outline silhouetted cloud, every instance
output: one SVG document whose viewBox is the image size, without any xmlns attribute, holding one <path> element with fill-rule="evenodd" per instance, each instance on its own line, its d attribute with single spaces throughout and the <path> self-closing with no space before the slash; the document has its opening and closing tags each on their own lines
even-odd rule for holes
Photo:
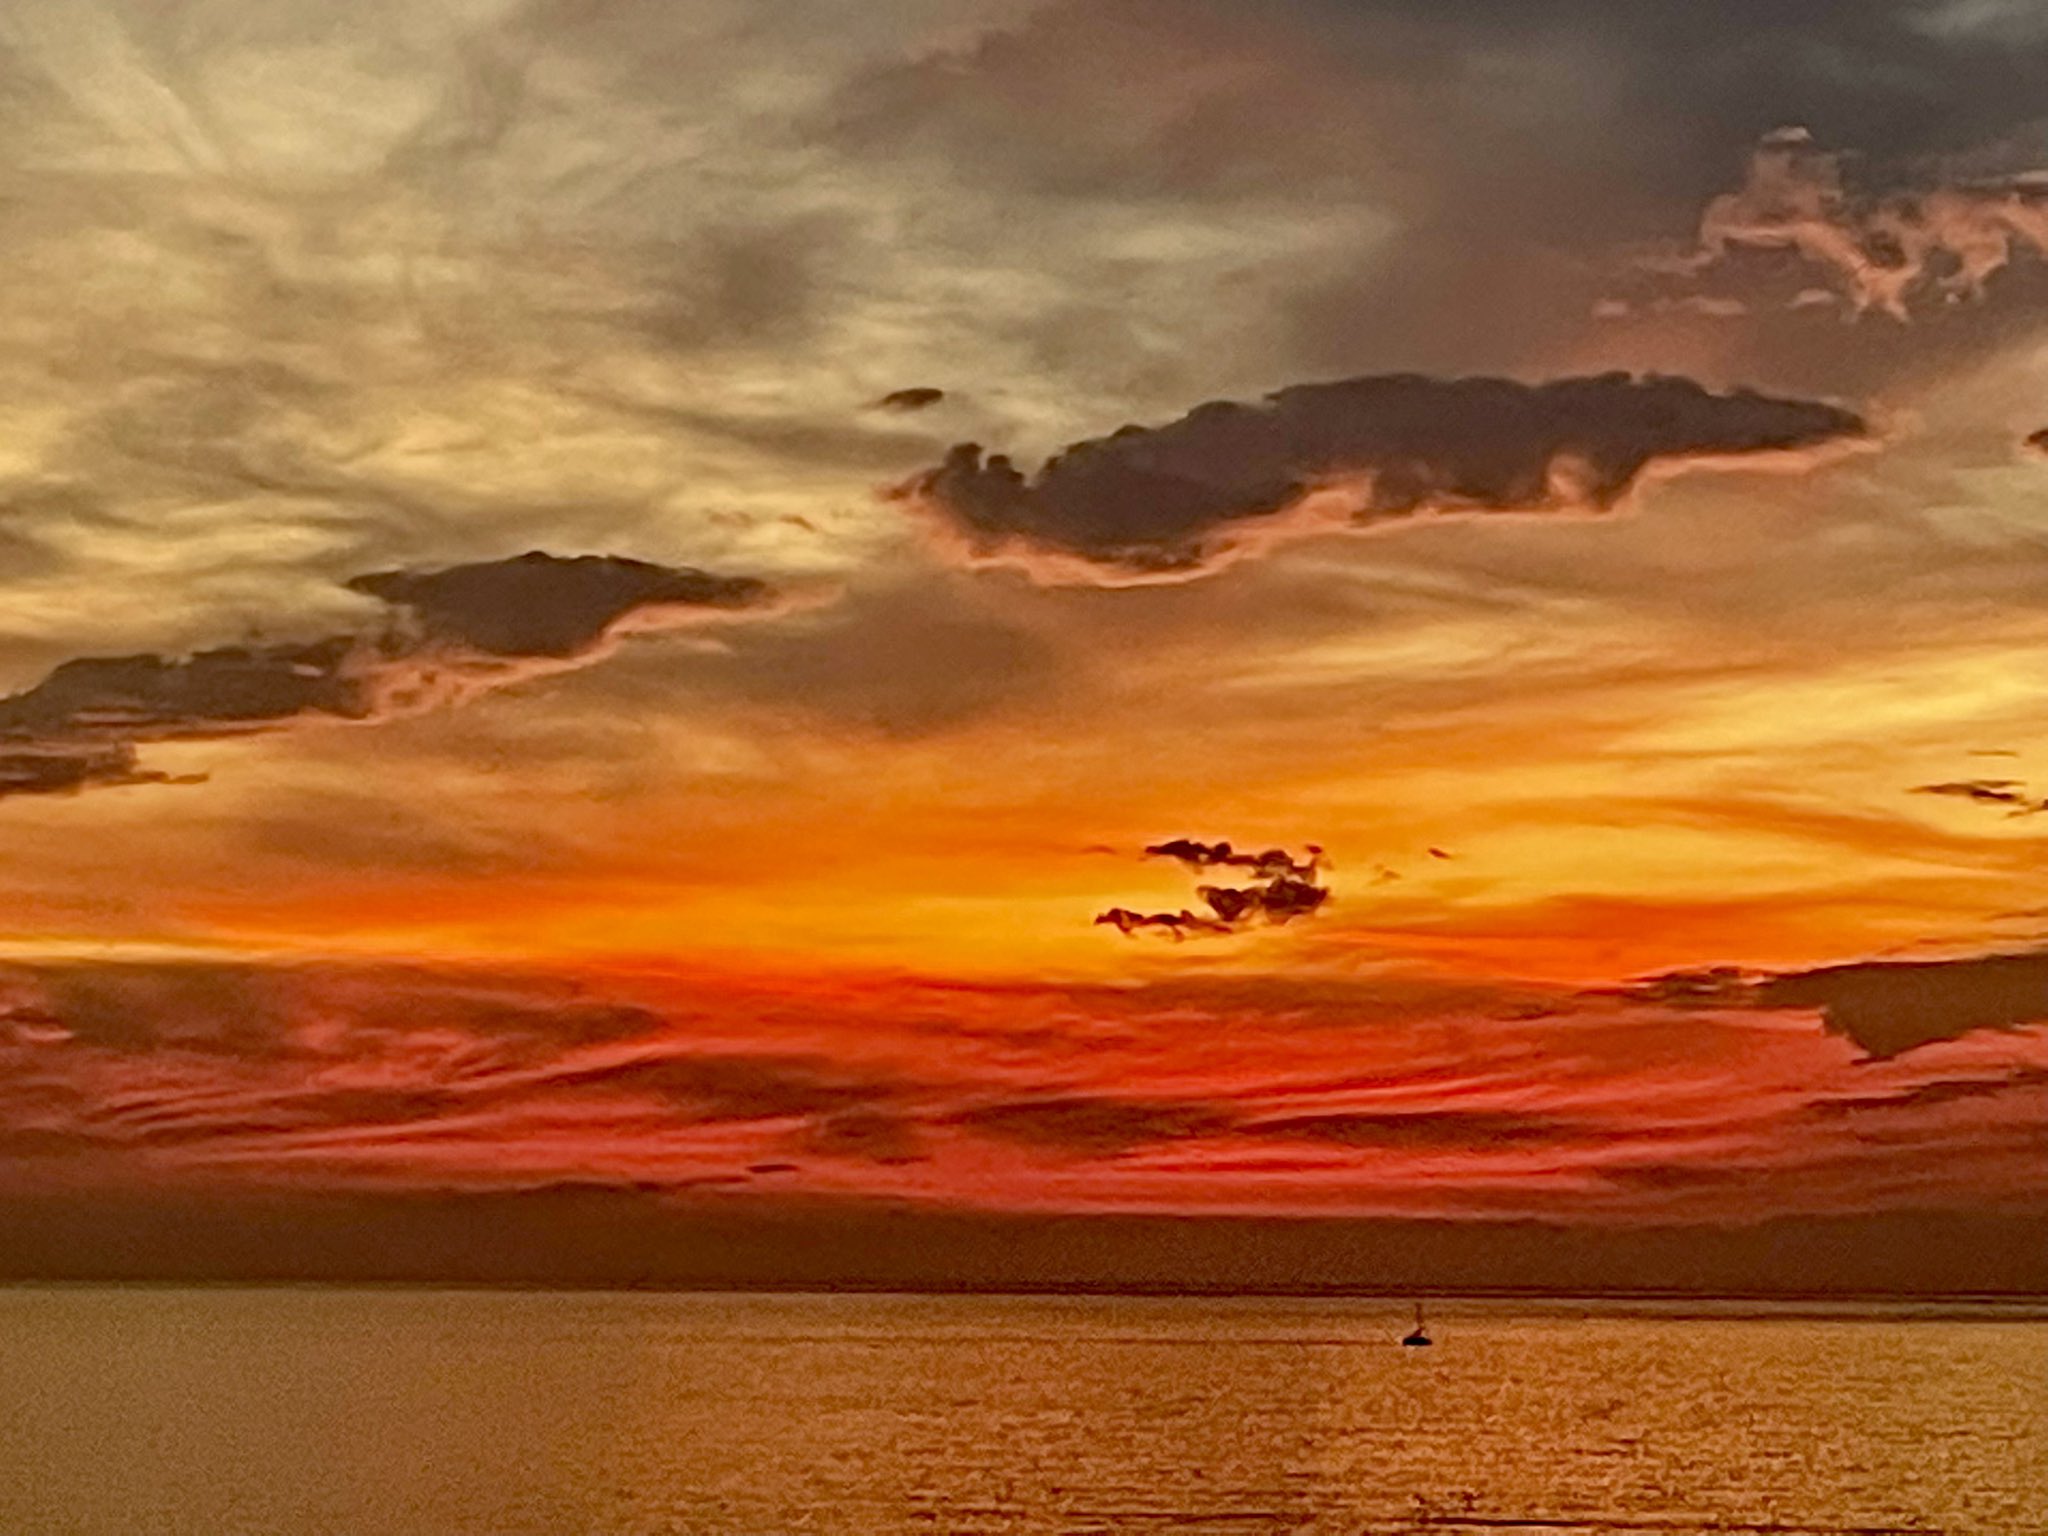
<svg viewBox="0 0 2048 1536">
<path fill-rule="evenodd" d="M 1307 858 L 1297 862 L 1284 849 L 1272 848 L 1256 853 L 1239 852 L 1227 841 L 1211 844 L 1183 838 L 1145 847 L 1146 855 L 1172 858 L 1194 869 L 1233 867 L 1254 870 L 1261 879 L 1288 875 L 1313 876 L 1322 848 L 1313 844 L 1306 845 Z"/>
<path fill-rule="evenodd" d="M 893 494 L 937 518 L 971 560 L 1015 562 L 1048 579 L 1126 580 L 1200 574 L 1257 539 L 1330 522 L 1359 526 L 1434 513 L 1600 511 L 1612 508 L 1651 465 L 1803 450 L 1863 437 L 1863 419 L 1837 406 L 1740 391 L 1716 394 L 1687 379 L 1617 373 L 1531 385 L 1505 379 L 1394 375 L 1285 387 L 1256 404 L 1211 402 L 1162 427 L 1126 426 L 1111 436 L 1073 444 L 1029 478 L 1005 456 L 965 443 Z"/>
<path fill-rule="evenodd" d="M 1792 972 L 1749 972 L 1731 966 L 1684 970 L 1647 978 L 1620 991 L 1620 996 L 1667 1006 L 1818 1012 L 1826 1028 L 1853 1041 L 1872 1059 L 1887 1059 L 1935 1042 L 1958 1039 L 1979 1031 L 2017 1029 L 2048 1022 L 2048 950 L 1934 961 L 1866 961 Z"/>
<path fill-rule="evenodd" d="M 73 659 L 60 665 L 38 685 L 0 701 L 0 795 L 67 793 L 92 788 L 200 781 L 140 768 L 135 743 L 217 738 L 260 732 L 310 715 L 362 721 L 377 712 L 376 676 L 362 641 L 350 635 L 308 644 L 222 647 L 179 657 L 140 655 Z"/>
<path fill-rule="evenodd" d="M 774 594 L 760 581 L 607 556 L 562 557 L 536 553 L 424 572 L 388 571 L 357 577 L 348 586 L 392 605 L 399 620 L 377 629 L 331 635 L 314 641 L 210 648 L 179 657 L 149 654 L 71 659 L 25 691 L 0 699 L 0 796 L 69 792 L 94 787 L 173 782 L 170 776 L 138 768 L 134 748 L 143 743 L 222 738 L 270 730 L 310 717 L 359 722 L 444 704 L 542 671 L 578 666 L 598 657 L 616 633 L 765 607 Z"/>
<path fill-rule="evenodd" d="M 1147 913 L 1116 907 L 1096 916 L 1096 924 L 1114 926 L 1126 935 L 1154 928 L 1169 933 L 1176 941 L 1198 934 L 1226 935 L 1259 918 L 1279 925 L 1317 911 L 1330 899 L 1330 889 L 1315 882 L 1323 852 L 1318 845 L 1308 844 L 1304 858 L 1297 860 L 1284 849 L 1272 848 L 1255 853 L 1240 853 L 1227 841 L 1211 843 L 1179 838 L 1146 847 L 1146 855 L 1172 858 L 1191 869 L 1242 868 L 1252 872 L 1253 884 L 1247 887 L 1197 886 L 1197 894 L 1214 915 L 1206 917 L 1190 911 Z"/>
<path fill-rule="evenodd" d="M 880 398 L 876 403 L 878 408 L 891 411 L 912 412 L 922 410 L 941 402 L 946 398 L 946 391 L 940 388 L 927 386 L 919 386 L 894 390 Z"/>
<path fill-rule="evenodd" d="M 2005 1030 L 2048 1022 L 2048 952 L 1929 962 L 1866 962 L 1774 976 L 1758 986 L 1759 1005 L 1766 1008 L 1818 1007 L 1828 1028 L 1851 1038 L 1873 1057 L 1891 1057 L 1935 1041 L 1953 1039 L 1980 1030 Z"/>
<path fill-rule="evenodd" d="M 2043 809 L 2042 802 L 2027 793 L 2023 781 L 2003 779 L 1974 779 L 1915 786 L 1913 793 L 1961 799 L 1975 803 L 2008 808 L 2016 814 L 2029 814 Z"/>
<path fill-rule="evenodd" d="M 1329 889 L 1298 879 L 1280 876 L 1265 884 L 1246 888 L 1233 888 L 1202 885 L 1196 891 L 1224 922 L 1235 924 L 1261 914 L 1277 924 L 1314 912 L 1329 899 Z"/>
<path fill-rule="evenodd" d="M 1142 913 L 1131 909 L 1115 907 L 1095 916 L 1095 924 L 1113 926 L 1126 935 L 1145 929 L 1161 929 L 1177 940 L 1199 933 L 1226 935 L 1234 931 L 1229 924 L 1212 918 L 1206 918 L 1185 909 L 1176 912 Z"/>
<path fill-rule="evenodd" d="M 2022 791 L 2022 781 L 2010 780 L 1979 779 L 1966 781 L 1953 781 L 1917 786 L 1912 793 L 1961 798 L 1980 803 L 2003 805 L 2026 805 L 2032 803 Z"/>
<path fill-rule="evenodd" d="M 425 640 L 465 647 L 491 656 L 569 659 L 592 648 L 627 617 L 653 624 L 682 613 L 741 610 L 761 606 L 771 594 L 766 583 L 750 577 L 724 576 L 614 556 L 560 557 L 536 551 L 513 558 L 422 572 L 395 570 L 356 576 L 347 586 L 412 613 Z"/>
<path fill-rule="evenodd" d="M 125 745 L 97 746 L 66 746 L 54 743 L 40 743 L 16 749 L 0 749 L 0 798 L 16 795 L 73 793 L 84 788 L 153 783 L 178 782 L 171 775 L 140 770 L 133 750 Z"/>
</svg>

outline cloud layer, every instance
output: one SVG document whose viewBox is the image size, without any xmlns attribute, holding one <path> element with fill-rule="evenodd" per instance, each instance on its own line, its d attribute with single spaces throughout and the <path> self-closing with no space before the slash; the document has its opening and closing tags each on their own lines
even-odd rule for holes
<svg viewBox="0 0 2048 1536">
<path fill-rule="evenodd" d="M 1989 1196 L 2037 1205 L 2048 1034 L 2038 1029 L 1943 1048 L 1911 1061 L 1866 1061 L 1819 1027 L 1762 1028 L 1753 1009 L 1731 999 L 1622 999 L 1304 976 L 1192 976 L 1098 987 L 1036 983 L 974 988 L 910 979 L 778 983 L 662 970 L 574 978 L 513 967 L 165 958 L 0 961 L 0 1197 L 59 1187 L 325 1192 L 515 1191 L 573 1179 L 594 1189 L 748 1191 L 766 1179 L 778 1197 L 882 1197 L 948 1208 L 1332 1211 L 1644 1221 L 1884 1209 L 1908 1186 L 1925 1206 L 1963 1207 Z"/>
</svg>

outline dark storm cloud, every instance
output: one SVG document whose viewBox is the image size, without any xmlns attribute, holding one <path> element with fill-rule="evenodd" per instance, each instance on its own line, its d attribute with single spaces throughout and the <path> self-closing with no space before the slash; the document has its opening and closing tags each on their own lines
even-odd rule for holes
<svg viewBox="0 0 2048 1536">
<path fill-rule="evenodd" d="M 31 688 L 0 700 L 0 797 L 172 780 L 137 766 L 133 748 L 139 743 L 215 739 L 275 729 L 308 718 L 366 721 L 449 702 L 542 671 L 582 664 L 602 654 L 610 637 L 628 626 L 656 627 L 688 617 L 765 609 L 774 594 L 760 581 L 609 556 L 560 557 L 535 551 L 515 558 L 421 572 L 387 571 L 356 578 L 347 585 L 392 606 L 394 623 L 305 642 L 217 647 L 180 657 L 149 654 L 69 659 Z"/>
<path fill-rule="evenodd" d="M 1358 526 L 1433 513 L 1603 511 L 1612 508 L 1651 465 L 1809 449 L 1859 438 L 1867 431 L 1861 417 L 1836 406 L 1740 391 L 1716 394 L 1687 379 L 1610 374 L 1531 385 L 1507 379 L 1383 376 L 1287 387 L 1254 404 L 1212 401 L 1159 428 L 1127 426 L 1108 437 L 1075 443 L 1028 478 L 1006 458 L 964 443 L 895 494 L 934 515 L 974 560 L 1013 560 L 1055 578 L 1079 568 L 1107 581 L 1193 575 L 1212 567 L 1320 490 L 1337 493 L 1345 521 Z"/>
<path fill-rule="evenodd" d="M 1676 972 L 1649 978 L 1622 991 L 1627 998 L 1668 1006 L 1818 1012 L 1827 1030 L 1849 1038 L 1872 1059 L 1887 1059 L 1939 1041 L 1955 1040 L 1980 1031 L 2014 1030 L 2048 1022 L 2048 950 L 1935 961 L 1868 961 L 1787 973 L 1751 973 L 1728 967 Z"/>
<path fill-rule="evenodd" d="M 1726 0 L 1712 8 L 1677 0 L 1372 0 L 1289 0 L 1248 13 L 1232 0 L 1066 0 L 1038 8 L 1026 22 L 864 77 L 839 99 L 840 126 L 862 142 L 928 146 L 948 158 L 978 147 L 977 167 L 1046 189 L 1130 188 L 1135 179 L 1184 195 L 1293 171 L 1399 174 L 1413 162 L 1390 161 L 1384 144 L 1348 142 L 1315 113 L 1283 111 L 1285 88 L 1344 88 L 1389 115 L 1431 98 L 1468 102 L 1475 116 L 1447 135 L 1442 123 L 1407 124 L 1400 145 L 1435 144 L 1435 155 L 1411 173 L 1425 183 L 1462 164 L 1468 176 L 1510 177 L 1474 149 L 1498 147 L 1537 161 L 1558 146 L 1515 144 L 1501 130 L 1518 115 L 1552 124 L 1576 151 L 1578 132 L 1605 125 L 1595 167 L 1658 162 L 1707 178 L 1727 146 L 1745 147 L 1789 121 L 1809 121 L 1886 159 L 1971 148 L 2039 116 L 2039 82 L 2048 64 L 2048 33 L 2016 5 L 2001 22 L 1993 7 L 1945 0 Z M 1178 93 L 1178 109 L 1139 116 L 1102 112 L 1117 89 L 1149 107 L 1151 91 Z M 1595 89 L 1536 70 L 1557 54 L 1599 70 Z M 1523 65 L 1520 93 L 1482 66 L 1490 59 Z"/>
<path fill-rule="evenodd" d="M 1295 360 L 1304 371 L 1536 369 L 1582 352 L 1589 310 L 1608 292 L 1620 252 L 1645 241 L 1690 242 L 1710 201 L 1741 181 L 1751 149 L 1785 124 L 1807 124 L 1821 142 L 1857 151 L 1858 182 L 1881 192 L 1927 187 L 1929 162 L 1955 162 L 1965 180 L 2026 171 L 2048 65 L 2048 34 L 2032 9 L 1950 0 L 1635 0 L 1298 0 L 1255 8 L 1224 0 L 1066 0 L 1037 9 L 1025 23 L 866 77 L 839 100 L 835 129 L 859 149 L 927 156 L 1029 197 L 1226 206 L 1299 192 L 1386 214 L 1385 237 L 1301 273 L 1290 302 Z M 1716 367 L 1792 389 L 1861 392 L 1898 373 L 2012 343 L 2015 322 L 2048 314 L 2048 286 L 2012 280 L 1986 304 L 1945 309 L 1940 341 L 1836 324 L 1829 313 L 1713 321 Z M 1634 356 L 1619 326 L 1613 356 Z"/>
</svg>

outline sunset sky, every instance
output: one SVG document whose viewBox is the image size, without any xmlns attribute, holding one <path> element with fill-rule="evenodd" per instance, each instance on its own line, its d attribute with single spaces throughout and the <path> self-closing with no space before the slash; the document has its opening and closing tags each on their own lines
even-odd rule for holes
<svg viewBox="0 0 2048 1536">
<path fill-rule="evenodd" d="M 67 1248 L 0 1247 L 0 1271 L 198 1268 L 176 1213 L 325 1201 L 408 1212 L 407 1242 L 458 1254 L 490 1202 L 600 1196 L 615 1223 L 766 1220 L 827 1240 L 848 1218 L 1301 1217 L 1689 1231 L 1705 1249 L 1759 1223 L 2037 1222 L 2048 1209 L 2048 451 L 2048 12 L 2025 0 L 528 0 L 8 0 L 0 38 L 0 1202 L 63 1221 Z"/>
</svg>

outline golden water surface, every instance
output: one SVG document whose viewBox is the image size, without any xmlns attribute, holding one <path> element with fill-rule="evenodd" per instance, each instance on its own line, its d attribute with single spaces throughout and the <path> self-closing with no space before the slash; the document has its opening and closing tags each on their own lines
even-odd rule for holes
<svg viewBox="0 0 2048 1536">
<path fill-rule="evenodd" d="M 1463 1302 L 1432 1310 L 1434 1349 L 1403 1350 L 1404 1302 L 1334 1302 L 24 1288 L 0 1292 L 0 1531 L 9 1536 L 649 1536 L 659 1533 L 1100 1532 L 1365 1533 L 1931 1533 L 2048 1536 L 2048 1320 L 1994 1307 L 1951 1312 L 1632 1308 Z"/>
</svg>

